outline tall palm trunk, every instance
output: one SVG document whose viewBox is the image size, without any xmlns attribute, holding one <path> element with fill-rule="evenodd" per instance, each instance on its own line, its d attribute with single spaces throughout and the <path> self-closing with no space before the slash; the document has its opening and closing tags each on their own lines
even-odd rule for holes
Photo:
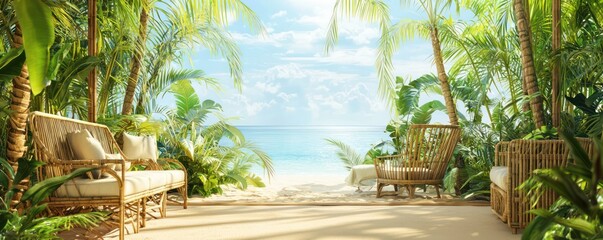
<svg viewBox="0 0 603 240">
<path fill-rule="evenodd" d="M 438 29 L 436 26 L 432 26 L 430 33 L 435 63 L 439 81 L 440 81 L 440 85 L 445 102 L 446 107 L 449 120 L 452 125 L 459 125 L 458 118 L 456 111 L 456 106 L 453 98 L 451 92 L 450 86 L 448 80 L 448 76 L 445 69 L 441 48 Z M 455 191 L 457 195 L 461 195 L 461 187 L 465 180 L 462 173 L 463 173 L 464 163 L 462 156 L 459 155 L 456 159 L 455 164 L 456 169 L 457 167 L 455 186 Z"/>
<path fill-rule="evenodd" d="M 456 106 L 453 100 L 448 79 L 444 65 L 438 33 L 437 27 L 433 26 L 430 32 L 432 45 L 436 67 L 438 74 L 438 79 L 439 79 L 443 97 L 444 97 L 446 107 L 450 123 L 453 125 L 459 125 L 458 118 L 456 111 Z"/>
<path fill-rule="evenodd" d="M 521 51 L 523 82 L 524 91 L 529 95 L 534 96 L 530 100 L 530 108 L 532 112 L 533 121 L 538 129 L 545 124 L 544 118 L 543 101 L 541 95 L 539 95 L 539 89 L 535 70 L 532 47 L 530 25 L 525 10 L 524 0 L 514 0 L 513 5 L 514 12 L 516 19 L 517 30 L 519 35 Z M 538 97 L 533 95 L 538 94 Z"/>
<path fill-rule="evenodd" d="M 31 90 L 27 66 L 23 64 L 20 75 L 12 79 L 13 86 L 12 87 L 10 107 L 11 111 L 9 119 L 7 146 L 7 159 L 16 171 L 18 168 L 18 160 L 24 155 L 27 150 L 26 143 L 27 132 L 26 131 L 27 118 L 29 113 L 29 109 L 31 96 Z M 14 195 L 11 206 L 13 206 L 20 201 L 23 192 L 27 189 L 29 181 L 28 178 L 17 184 L 13 183 L 13 187 L 20 189 L 18 193 Z M 17 24 L 13 38 L 13 47 L 17 48 L 23 45 L 22 33 L 20 28 Z"/>
<path fill-rule="evenodd" d="M 140 70 L 144 56 L 147 33 L 147 25 L 148 21 L 147 8 L 148 4 L 143 4 L 140 16 L 139 36 L 138 37 L 137 47 L 133 55 L 131 63 L 131 69 L 126 90 L 122 111 L 122 115 L 128 115 L 132 113 L 133 103 L 135 91 L 138 84 L 138 81 Z"/>
</svg>

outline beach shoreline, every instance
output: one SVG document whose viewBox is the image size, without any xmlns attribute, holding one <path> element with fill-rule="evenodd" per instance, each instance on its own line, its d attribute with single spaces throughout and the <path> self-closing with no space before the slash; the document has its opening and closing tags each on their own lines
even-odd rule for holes
<svg viewBox="0 0 603 240">
<path fill-rule="evenodd" d="M 455 197 L 448 193 L 443 193 L 441 198 L 437 198 L 433 187 L 428 186 L 425 191 L 421 188 L 417 188 L 415 199 L 409 199 L 407 191 L 394 192 L 393 186 L 385 186 L 384 191 L 384 196 L 376 199 L 376 186 L 353 187 L 346 184 L 346 174 L 309 174 L 283 175 L 277 175 L 268 182 L 266 187 L 256 187 L 250 186 L 245 190 L 239 189 L 232 185 L 223 185 L 223 193 L 205 197 L 194 196 L 189 199 L 189 204 L 196 205 L 312 205 L 360 205 L 364 204 L 371 205 L 412 204 L 421 205 L 484 205 L 484 201 L 470 201 Z"/>
</svg>

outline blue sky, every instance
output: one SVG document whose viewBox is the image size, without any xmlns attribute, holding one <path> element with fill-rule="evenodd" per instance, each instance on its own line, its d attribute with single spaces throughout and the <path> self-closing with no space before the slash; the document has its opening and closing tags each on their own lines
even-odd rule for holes
<svg viewBox="0 0 603 240">
<path fill-rule="evenodd" d="M 340 42 L 329 56 L 325 56 L 324 49 L 325 38 L 334 0 L 250 0 L 244 2 L 257 13 L 269 33 L 264 37 L 253 35 L 238 21 L 229 26 L 229 31 L 238 43 L 243 53 L 244 80 L 243 93 L 235 91 L 224 59 L 208 55 L 207 50 L 201 49 L 194 50 L 192 54 L 192 65 L 205 71 L 208 75 L 219 79 L 224 89 L 217 93 L 199 86 L 197 90 L 202 99 L 212 99 L 222 104 L 227 117 L 239 117 L 231 122 L 236 125 L 384 125 L 392 118 L 383 101 L 377 96 L 377 78 L 374 66 L 377 42 L 380 34 L 377 26 L 353 20 L 340 20 Z M 432 62 L 430 43 L 425 40 L 415 40 L 404 44 L 395 57 L 396 75 L 408 77 L 418 77 L 427 73 L 436 72 Z M 399 8 L 398 1 L 392 1 L 391 6 L 394 19 L 423 19 L 421 12 L 414 8 L 404 10 Z"/>
</svg>

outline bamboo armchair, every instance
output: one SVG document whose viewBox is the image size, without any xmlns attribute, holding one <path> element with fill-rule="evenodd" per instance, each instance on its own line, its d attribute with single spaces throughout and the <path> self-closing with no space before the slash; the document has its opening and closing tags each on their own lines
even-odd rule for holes
<svg viewBox="0 0 603 240">
<path fill-rule="evenodd" d="M 409 129 L 404 148 L 401 154 L 378 157 L 374 162 L 377 174 L 377 198 L 381 197 L 383 187 L 387 185 L 394 185 L 397 191 L 399 186 L 405 186 L 408 190 L 410 199 L 414 197 L 415 185 L 421 185 L 423 184 L 435 186 L 438 198 L 441 198 L 439 188 L 443 183 L 443 179 L 454 149 L 460 138 L 461 131 L 459 126 L 447 125 L 411 125 Z"/>
<path fill-rule="evenodd" d="M 493 171 L 491 171 L 491 180 L 494 169 L 503 170 L 503 177 L 497 181 L 493 179 L 491 185 L 491 205 L 492 211 L 516 233 L 520 229 L 525 228 L 535 217 L 535 215 L 527 213 L 529 210 L 539 208 L 548 208 L 556 201 L 558 197 L 553 191 L 547 190 L 541 190 L 538 194 L 542 194 L 537 203 L 531 203 L 529 198 L 523 190 L 517 189 L 523 182 L 527 180 L 536 169 L 542 169 L 566 166 L 567 164 L 571 164 L 571 158 L 568 162 L 569 149 L 563 140 L 514 140 L 501 142 L 496 145 Z M 577 139 L 587 152 L 592 152 L 592 140 L 584 138 Z"/>
<path fill-rule="evenodd" d="M 46 164 L 38 169 L 37 176 L 40 181 L 49 178 L 63 175 L 76 168 L 85 167 L 100 167 L 110 176 L 102 179 L 75 179 L 65 183 L 46 200 L 50 214 L 63 215 L 96 209 L 111 212 L 111 219 L 116 221 L 119 226 L 119 238 L 124 240 L 125 222 L 131 223 L 135 233 L 144 225 L 148 200 L 160 195 L 164 197 L 168 190 L 177 189 L 182 193 L 184 209 L 187 207 L 187 181 L 186 170 L 173 170 L 167 171 L 159 170 L 156 164 L 143 159 L 132 160 L 126 159 L 109 129 L 104 125 L 66 118 L 39 112 L 32 112 L 29 117 L 29 125 L 33 140 L 33 145 L 36 158 Z M 93 137 L 100 142 L 105 153 L 120 154 L 123 159 L 90 159 L 74 160 L 74 154 L 66 139 L 67 133 L 85 129 L 89 131 Z M 126 171 L 126 162 L 148 166 L 145 171 Z M 165 201 L 161 201 L 158 207 L 165 217 Z M 122 169 L 117 171 L 113 170 L 113 165 L 120 165 Z"/>
</svg>

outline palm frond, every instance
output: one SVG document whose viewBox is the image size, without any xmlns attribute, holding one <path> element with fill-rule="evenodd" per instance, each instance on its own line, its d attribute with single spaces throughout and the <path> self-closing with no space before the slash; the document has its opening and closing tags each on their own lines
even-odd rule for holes
<svg viewBox="0 0 603 240">
<path fill-rule="evenodd" d="M 334 139 L 325 139 L 328 143 L 338 148 L 336 154 L 339 158 L 344 164 L 345 168 L 349 170 L 354 166 L 362 164 L 364 162 L 364 158 L 358 153 L 350 146 L 341 141 Z"/>
</svg>

